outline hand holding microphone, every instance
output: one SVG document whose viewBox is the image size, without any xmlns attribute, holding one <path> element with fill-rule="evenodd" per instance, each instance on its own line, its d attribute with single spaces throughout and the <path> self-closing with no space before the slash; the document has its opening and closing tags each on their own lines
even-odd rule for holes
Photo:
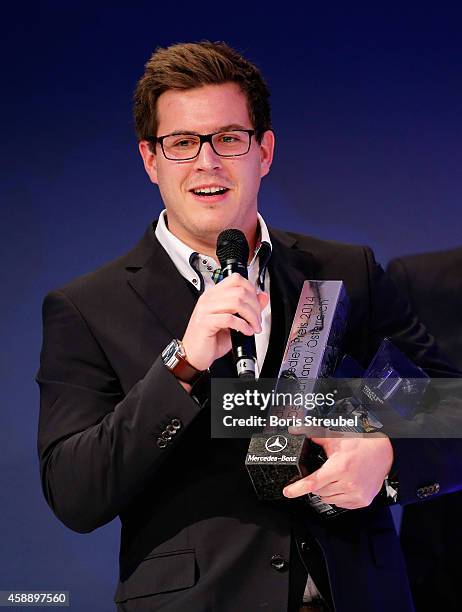
<svg viewBox="0 0 462 612">
<path fill-rule="evenodd" d="M 182 342 L 185 350 L 188 362 L 199 370 L 206 370 L 217 359 L 229 352 L 233 346 L 235 355 L 238 351 L 247 351 L 248 346 L 243 339 L 251 337 L 254 345 L 254 333 L 261 333 L 261 313 L 269 301 L 269 295 L 263 292 L 258 294 L 253 284 L 246 279 L 247 272 L 248 246 L 244 235 L 238 230 L 226 230 L 220 234 L 217 243 L 217 254 L 223 270 L 224 280 L 201 295 L 191 316 Z M 232 343 L 230 331 L 232 329 L 234 344 Z M 236 247 L 236 237 L 240 234 L 238 243 Z M 245 242 L 243 246 L 242 237 Z"/>
</svg>

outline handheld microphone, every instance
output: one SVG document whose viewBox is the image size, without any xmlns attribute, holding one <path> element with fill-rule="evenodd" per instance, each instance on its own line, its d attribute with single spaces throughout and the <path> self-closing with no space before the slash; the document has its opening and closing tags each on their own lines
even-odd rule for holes
<svg viewBox="0 0 462 612">
<path fill-rule="evenodd" d="M 216 254 L 221 266 L 223 279 L 235 272 L 248 279 L 247 264 L 249 256 L 249 247 L 245 236 L 242 231 L 235 229 L 228 229 L 221 232 L 217 239 L 217 245 Z M 254 335 L 250 336 L 246 336 L 240 332 L 230 329 L 232 345 L 233 356 L 239 378 L 243 378 L 254 379 L 256 366 L 256 348 Z"/>
</svg>

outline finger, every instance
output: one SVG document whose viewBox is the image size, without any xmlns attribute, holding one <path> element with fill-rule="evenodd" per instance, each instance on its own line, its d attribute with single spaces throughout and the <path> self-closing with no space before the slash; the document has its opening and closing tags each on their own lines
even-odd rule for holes
<svg viewBox="0 0 462 612">
<path fill-rule="evenodd" d="M 208 316 L 222 314 L 239 315 L 239 317 L 244 319 L 252 328 L 252 333 L 261 333 L 261 322 L 260 309 L 251 304 L 236 299 L 231 295 L 227 295 L 219 299 L 215 299 L 203 304 L 198 316 L 200 316 L 201 322 L 206 321 Z"/>
<path fill-rule="evenodd" d="M 288 497 L 298 497 L 307 493 L 310 493 L 332 484 L 338 481 L 338 467 L 334 459 L 328 459 L 319 469 L 307 476 L 284 488 L 283 494 Z"/>
<path fill-rule="evenodd" d="M 265 292 L 258 292 L 253 283 L 237 273 L 233 273 L 230 277 L 228 277 L 213 287 L 213 294 L 222 294 L 223 292 L 238 291 L 245 292 L 250 300 L 254 298 L 258 303 L 257 296 L 259 294 L 267 296 L 267 300 L 269 301 L 269 295 Z"/>
<path fill-rule="evenodd" d="M 312 492 L 312 485 L 309 477 L 305 477 L 285 487 L 282 492 L 284 496 L 290 498 L 294 498 L 299 497 L 308 493 Z"/>
<path fill-rule="evenodd" d="M 254 289 L 250 291 L 244 289 L 244 293 L 242 293 L 242 288 L 237 288 L 233 290 L 237 294 L 232 296 L 236 301 L 236 307 L 233 313 L 243 317 L 253 328 L 255 333 L 261 333 L 262 329 L 262 321 L 260 304 Z"/>
<path fill-rule="evenodd" d="M 225 278 L 219 283 L 218 282 L 217 287 L 234 287 L 239 286 L 248 287 L 252 289 L 255 289 L 253 284 L 247 279 L 240 274 L 235 272 L 229 276 Z"/>
<path fill-rule="evenodd" d="M 313 490 L 312 493 L 324 498 L 336 495 L 343 495 L 346 493 L 344 484 L 340 480 L 325 486 L 318 489 Z"/>
<path fill-rule="evenodd" d="M 245 302 L 240 302 L 236 307 L 230 311 L 234 315 L 243 319 L 252 327 L 252 333 L 258 334 L 262 332 L 262 328 L 261 313 L 260 309 L 256 310 L 254 304 L 250 304 Z"/>
<path fill-rule="evenodd" d="M 211 335 L 215 335 L 220 330 L 232 329 L 242 333 L 245 335 L 249 336 L 254 334 L 254 330 L 250 324 L 244 319 L 229 313 L 224 314 L 217 314 L 211 315 Z"/>
<path fill-rule="evenodd" d="M 326 477 L 322 476 L 323 480 L 323 485 L 319 484 L 318 472 L 314 472 L 308 476 L 301 479 L 285 487 L 283 491 L 284 496 L 291 498 L 298 497 L 309 493 L 313 493 L 325 486 L 332 485 L 336 482 L 332 477 L 328 476 Z"/>
<path fill-rule="evenodd" d="M 210 293 L 209 299 L 203 301 L 203 308 L 207 311 L 214 313 L 220 313 L 227 312 L 238 315 L 244 318 L 254 327 L 255 333 L 261 333 L 261 312 L 260 303 L 254 288 L 241 286 L 229 288 L 225 291 Z"/>
<path fill-rule="evenodd" d="M 248 302 L 255 302 L 256 309 L 259 309 L 259 302 L 257 298 L 257 291 L 253 283 L 236 273 L 233 274 L 214 286 L 211 290 L 203 294 L 202 298 L 217 301 L 223 300 L 225 296 L 233 295 Z"/>
</svg>

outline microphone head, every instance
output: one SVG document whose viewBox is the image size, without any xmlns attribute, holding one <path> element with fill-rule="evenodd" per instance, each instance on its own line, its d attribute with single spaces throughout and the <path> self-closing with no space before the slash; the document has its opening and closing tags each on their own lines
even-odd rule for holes
<svg viewBox="0 0 462 612">
<path fill-rule="evenodd" d="M 243 232 L 238 229 L 226 229 L 220 233 L 217 239 L 217 243 L 216 254 L 222 268 L 226 267 L 228 260 L 236 260 L 246 266 L 249 258 L 249 245 Z"/>
</svg>

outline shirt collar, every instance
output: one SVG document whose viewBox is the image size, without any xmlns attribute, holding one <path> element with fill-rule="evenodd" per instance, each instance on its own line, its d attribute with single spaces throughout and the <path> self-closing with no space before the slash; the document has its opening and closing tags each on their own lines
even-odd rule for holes
<svg viewBox="0 0 462 612">
<path fill-rule="evenodd" d="M 169 231 L 166 223 L 167 211 L 164 209 L 159 216 L 155 232 L 157 239 L 168 254 L 180 274 L 201 292 L 204 290 L 204 282 L 197 265 L 197 258 L 202 256 L 192 249 Z M 272 247 L 270 236 L 267 226 L 261 215 L 257 212 L 260 234 L 260 238 L 249 266 L 250 269 L 256 263 L 257 257 L 259 261 L 258 286 L 263 289 L 265 277 L 266 268 L 271 255 Z"/>
<path fill-rule="evenodd" d="M 252 266 L 257 258 L 258 257 L 259 261 L 258 284 L 261 290 L 264 289 L 266 270 L 272 251 L 272 245 L 268 229 L 265 222 L 260 214 L 257 213 L 260 231 L 260 238 L 249 266 L 250 267 Z"/>
<path fill-rule="evenodd" d="M 155 234 L 158 240 L 167 253 L 181 275 L 190 282 L 199 290 L 201 286 L 201 279 L 198 271 L 192 267 L 191 262 L 197 257 L 197 253 L 168 230 L 166 222 L 166 209 L 160 213 L 157 225 L 155 230 Z"/>
</svg>

